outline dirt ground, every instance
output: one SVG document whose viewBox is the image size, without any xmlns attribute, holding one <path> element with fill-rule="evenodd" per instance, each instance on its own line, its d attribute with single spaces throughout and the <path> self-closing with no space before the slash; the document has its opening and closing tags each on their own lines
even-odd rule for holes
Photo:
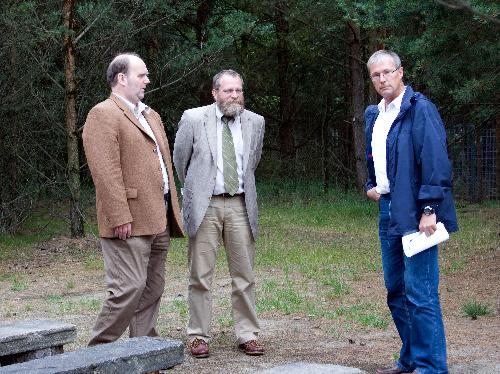
<svg viewBox="0 0 500 374">
<path fill-rule="evenodd" d="M 336 319 L 331 320 L 305 315 L 285 315 L 277 313 L 263 313 L 261 317 L 261 340 L 266 348 L 266 355 L 259 357 L 249 357 L 237 350 L 231 325 L 214 328 L 210 357 L 206 359 L 194 359 L 186 352 L 185 363 L 167 371 L 174 373 L 250 373 L 292 362 L 306 362 L 334 364 L 359 368 L 371 373 L 378 367 L 390 365 L 399 348 L 399 339 L 392 323 L 385 329 L 370 328 Z M 81 301 L 91 298 L 101 301 L 104 296 L 104 279 L 102 270 L 88 265 L 88 255 L 82 256 L 82 251 L 92 250 L 99 259 L 97 240 L 91 236 L 80 240 L 61 238 L 35 245 L 31 250 L 0 263 L 0 319 L 54 318 L 77 325 L 78 340 L 66 350 L 75 350 L 85 345 L 101 304 Z M 463 269 L 441 276 L 441 299 L 447 338 L 450 373 L 500 373 L 500 268 L 499 247 L 492 249 L 473 259 L 468 259 Z M 185 318 L 180 318 L 168 307 L 174 299 L 186 299 L 186 274 L 171 274 L 167 264 L 167 284 L 158 323 L 161 335 L 185 341 Z M 384 310 L 385 294 L 381 272 L 372 272 L 350 283 L 351 291 L 344 303 L 363 301 L 379 305 Z M 493 314 L 473 320 L 465 316 L 461 308 L 465 300 L 476 299 L 491 306 Z M 226 272 L 222 271 L 217 274 L 214 284 L 214 298 L 229 298 L 230 280 Z M 15 288 L 12 282 L 17 277 L 23 280 L 24 286 Z M 214 309 L 214 317 L 221 313 L 220 305 Z M 267 275 L 259 272 L 258 279 L 263 280 Z"/>
</svg>

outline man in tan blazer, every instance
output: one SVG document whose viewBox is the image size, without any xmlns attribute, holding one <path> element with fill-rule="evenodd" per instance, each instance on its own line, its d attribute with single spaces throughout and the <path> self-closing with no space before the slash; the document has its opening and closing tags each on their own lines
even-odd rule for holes
<svg viewBox="0 0 500 374">
<path fill-rule="evenodd" d="M 157 336 L 156 323 L 165 281 L 165 263 L 170 237 L 183 236 L 181 221 L 167 138 L 159 114 L 142 103 L 146 86 L 149 82 L 147 66 L 135 53 L 117 55 L 110 64 L 107 71 L 107 79 L 113 92 L 108 99 L 98 104 L 89 112 L 83 131 L 83 141 L 85 152 L 96 190 L 96 203 L 99 232 L 104 261 L 108 294 L 93 330 L 89 346 L 116 341 L 129 326 L 129 336 Z"/>
</svg>

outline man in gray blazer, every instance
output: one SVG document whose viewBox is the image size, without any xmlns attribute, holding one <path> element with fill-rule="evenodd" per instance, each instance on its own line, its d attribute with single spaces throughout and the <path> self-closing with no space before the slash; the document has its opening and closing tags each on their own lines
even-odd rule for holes
<svg viewBox="0 0 500 374">
<path fill-rule="evenodd" d="M 183 217 L 185 228 L 189 236 L 189 284 L 188 288 L 189 320 L 187 331 L 192 355 L 197 358 L 208 357 L 212 312 L 212 299 L 211 288 L 216 259 L 216 252 L 222 237 L 232 280 L 232 306 L 238 347 L 248 355 L 263 355 L 264 348 L 258 341 L 259 325 L 255 305 L 255 282 L 254 271 L 255 243 L 258 233 L 258 207 L 254 172 L 260 160 L 265 126 L 264 118 L 244 108 L 243 81 L 240 75 L 232 70 L 223 70 L 214 76 L 212 93 L 216 102 L 210 105 L 185 111 L 181 119 L 175 141 L 173 159 L 176 170 L 183 187 Z"/>
</svg>

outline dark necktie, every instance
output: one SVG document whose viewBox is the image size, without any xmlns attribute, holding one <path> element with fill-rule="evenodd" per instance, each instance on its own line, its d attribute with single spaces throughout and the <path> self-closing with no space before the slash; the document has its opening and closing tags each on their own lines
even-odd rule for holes
<svg viewBox="0 0 500 374">
<path fill-rule="evenodd" d="M 223 116 L 222 119 L 223 124 L 222 139 L 223 172 L 224 180 L 224 185 L 226 192 L 233 196 L 238 191 L 239 185 L 237 170 L 237 166 L 234 146 L 232 134 L 228 124 L 230 119 L 229 117 Z"/>
</svg>

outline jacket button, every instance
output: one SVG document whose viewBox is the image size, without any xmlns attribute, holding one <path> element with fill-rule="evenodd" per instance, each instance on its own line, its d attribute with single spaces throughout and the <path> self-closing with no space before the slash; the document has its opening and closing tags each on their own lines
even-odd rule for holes
<svg viewBox="0 0 500 374">
<path fill-rule="evenodd" d="M 154 153 L 157 153 L 157 149 L 155 147 L 153 150 Z"/>
</svg>

